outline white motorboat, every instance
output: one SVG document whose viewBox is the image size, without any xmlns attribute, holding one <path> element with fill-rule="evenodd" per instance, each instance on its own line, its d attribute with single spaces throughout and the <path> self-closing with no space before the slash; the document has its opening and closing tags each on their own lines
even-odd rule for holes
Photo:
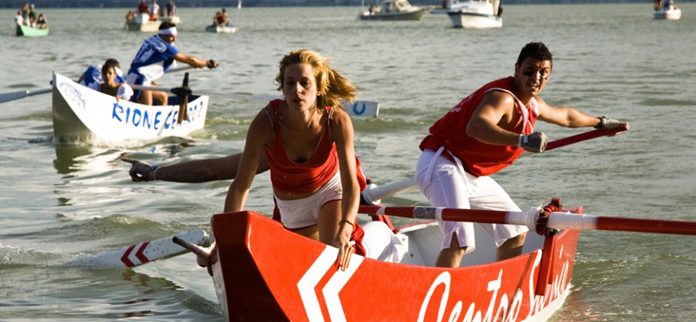
<svg viewBox="0 0 696 322">
<path fill-rule="evenodd" d="M 498 28 L 502 27 L 502 11 L 499 0 L 473 0 L 463 1 L 453 0 L 447 13 L 455 28 L 471 28 L 475 29 L 494 28 Z"/>
<path fill-rule="evenodd" d="M 423 7 L 413 6 L 406 0 L 385 0 L 378 6 L 370 6 L 368 10 L 362 10 L 358 17 L 362 20 L 419 20 L 426 14 L 433 10 L 434 6 L 427 6 Z"/>
</svg>

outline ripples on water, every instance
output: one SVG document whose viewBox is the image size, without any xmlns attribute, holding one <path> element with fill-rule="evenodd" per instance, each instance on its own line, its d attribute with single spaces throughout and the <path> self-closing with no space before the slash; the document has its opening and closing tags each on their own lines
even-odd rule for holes
<svg viewBox="0 0 696 322">
<path fill-rule="evenodd" d="M 615 138 L 601 139 L 526 158 L 495 176 L 522 208 L 544 203 L 552 196 L 561 196 L 567 204 L 582 205 L 591 214 L 695 220 L 696 142 L 693 132 L 696 72 L 693 62 L 696 8 L 689 3 L 681 4 L 685 16 L 678 22 L 652 21 L 652 4 L 505 6 L 505 26 L 499 30 L 455 30 L 445 16 L 429 16 L 419 23 L 360 22 L 355 19 L 358 8 L 253 8 L 231 13 L 241 30 L 233 35 L 213 35 L 202 32 L 216 8 L 183 9 L 178 44 L 184 52 L 221 61 L 219 70 L 192 72 L 191 88 L 212 97 L 206 127 L 189 141 L 169 140 L 146 146 L 112 147 L 52 144 L 51 96 L 34 97 L 3 104 L 0 142 L 0 277 L 0 320 L 50 319 L 70 321 L 138 318 L 144 320 L 222 320 L 212 286 L 205 272 L 195 267 L 192 256 L 182 256 L 131 271 L 64 268 L 61 263 L 93 253 L 208 225 L 210 215 L 221 210 L 228 182 L 193 184 L 157 183 L 131 183 L 127 173 L 128 166 L 116 160 L 123 153 L 155 164 L 226 155 L 241 151 L 247 127 L 264 103 L 255 98 L 276 93 L 273 82 L 279 58 L 288 51 L 307 47 L 331 57 L 335 67 L 359 85 L 361 99 L 380 101 L 382 108 L 379 119 L 355 119 L 356 147 L 368 173 L 378 183 L 392 182 L 411 175 L 419 153 L 417 145 L 429 126 L 458 100 L 487 81 L 511 74 L 519 49 L 528 41 L 543 40 L 555 55 L 554 73 L 543 97 L 551 103 L 574 106 L 595 115 L 605 114 L 631 121 L 632 131 Z M 694 316 L 693 291 L 684 283 L 696 273 L 692 238 L 643 234 L 588 232 L 581 236 L 574 276 L 575 289 L 554 321 L 631 321 L 644 320 L 689 321 Z M 48 38 L 24 39 L 14 37 L 10 24 L 0 37 L 3 66 L 0 75 L 0 92 L 47 87 L 53 70 L 76 79 L 86 66 L 114 56 L 125 68 L 146 35 L 119 30 L 126 9 L 46 10 L 52 32 Z M 264 212 L 270 211 L 270 182 L 263 174 L 256 181 L 247 207 Z M 409 191 L 385 202 L 406 205 L 426 203 L 418 191 Z M 553 140 L 578 131 L 539 125 Z M 177 86 L 183 74 L 162 79 L 162 86 Z M 10 19 L 15 12 L 3 9 L 2 14 Z"/>
</svg>

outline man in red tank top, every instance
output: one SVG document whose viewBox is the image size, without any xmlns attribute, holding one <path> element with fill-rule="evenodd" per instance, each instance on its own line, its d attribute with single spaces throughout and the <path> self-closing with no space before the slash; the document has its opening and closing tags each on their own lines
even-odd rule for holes
<svg viewBox="0 0 696 322">
<path fill-rule="evenodd" d="M 420 189 L 435 207 L 521 211 L 508 195 L 490 176 L 510 165 L 524 152 L 544 152 L 546 144 L 546 136 L 541 132 L 534 132 L 534 123 L 539 120 L 566 127 L 592 127 L 610 129 L 628 124 L 604 117 L 594 117 L 569 107 L 549 105 L 539 96 L 549 80 L 552 69 L 552 55 L 542 42 L 532 42 L 524 46 L 515 65 L 514 76 L 500 79 L 487 84 L 465 98 L 430 128 L 429 134 L 421 143 L 422 154 L 418 161 L 416 177 Z M 453 222 L 439 222 L 444 238 L 436 265 L 444 267 L 458 267 L 464 255 L 475 248 L 474 230 L 473 223 Z M 483 227 L 491 234 L 498 248 L 496 257 L 500 260 L 520 254 L 525 240 L 527 228 L 522 226 L 487 224 Z"/>
</svg>

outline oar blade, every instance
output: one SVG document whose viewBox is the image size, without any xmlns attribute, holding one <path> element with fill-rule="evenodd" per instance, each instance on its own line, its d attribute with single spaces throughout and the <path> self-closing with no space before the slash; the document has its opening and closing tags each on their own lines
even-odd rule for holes
<svg viewBox="0 0 696 322">
<path fill-rule="evenodd" d="M 105 267 L 126 268 L 131 267 L 136 267 L 150 262 L 183 254 L 188 252 L 188 250 L 173 242 L 173 237 L 183 240 L 195 245 L 204 246 L 208 245 L 210 241 L 208 234 L 204 230 L 196 229 L 179 234 L 150 241 L 141 242 L 115 250 L 105 251 L 89 257 L 81 258 L 65 263 L 69 266 L 83 266 L 92 268 Z"/>
</svg>

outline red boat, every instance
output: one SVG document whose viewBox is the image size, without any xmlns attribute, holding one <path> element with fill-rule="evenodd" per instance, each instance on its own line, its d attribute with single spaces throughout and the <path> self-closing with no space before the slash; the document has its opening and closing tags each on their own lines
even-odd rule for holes
<svg viewBox="0 0 696 322">
<path fill-rule="evenodd" d="M 421 223 L 397 229 L 397 235 L 409 248 L 400 263 L 388 263 L 354 255 L 347 270 L 338 272 L 336 264 L 337 249 L 288 231 L 278 223 L 260 214 L 246 211 L 212 216 L 212 236 L 217 244 L 217 259 L 212 269 L 217 296 L 228 320 L 263 321 L 540 321 L 548 319 L 562 304 L 570 289 L 579 230 L 563 230 L 548 238 L 529 231 L 523 254 L 507 260 L 496 262 L 493 242 L 486 233 L 477 233 L 477 249 L 465 257 L 461 268 L 443 268 L 433 267 L 441 241 L 441 234 L 436 222 Z"/>
</svg>

